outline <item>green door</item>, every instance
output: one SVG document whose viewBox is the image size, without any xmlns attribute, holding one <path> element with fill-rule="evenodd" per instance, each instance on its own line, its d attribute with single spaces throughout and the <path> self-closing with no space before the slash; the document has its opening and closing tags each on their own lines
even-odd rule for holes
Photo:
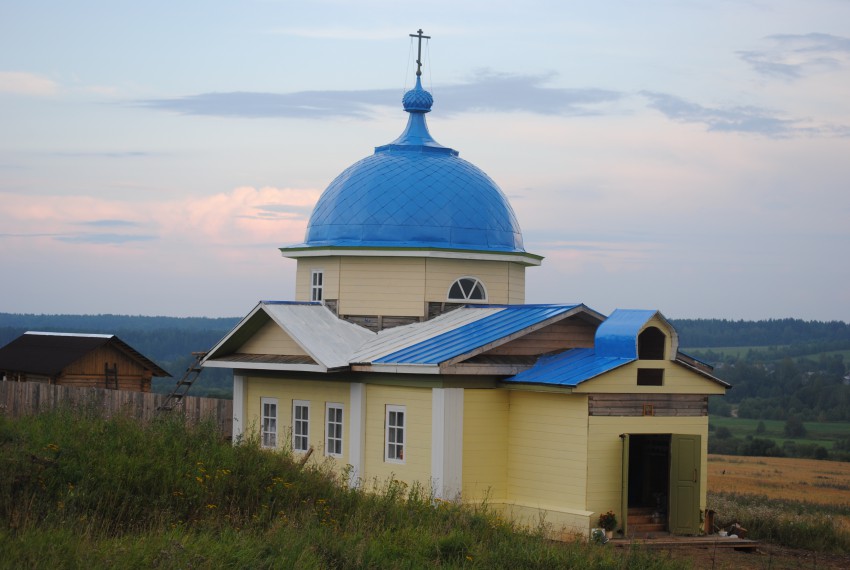
<svg viewBox="0 0 850 570">
<path fill-rule="evenodd" d="M 629 453 L 630 439 L 629 434 L 621 434 L 620 437 L 622 441 L 622 459 L 621 500 L 621 527 L 623 532 L 623 536 L 628 536 L 628 530 L 627 526 L 628 514 L 629 474 Z"/>
<path fill-rule="evenodd" d="M 701 436 L 695 435 L 672 434 L 671 438 L 669 528 L 672 534 L 693 535 L 700 534 L 700 498 Z"/>
</svg>

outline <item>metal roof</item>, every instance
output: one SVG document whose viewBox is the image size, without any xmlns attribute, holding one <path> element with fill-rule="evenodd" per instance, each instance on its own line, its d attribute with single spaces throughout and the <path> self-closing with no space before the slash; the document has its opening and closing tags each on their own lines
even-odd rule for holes
<svg viewBox="0 0 850 570">
<path fill-rule="evenodd" d="M 312 369 L 323 370 L 347 367 L 352 353 L 363 344 L 375 337 L 376 333 L 338 318 L 326 307 L 319 303 L 261 301 L 233 330 L 210 350 L 201 365 L 222 367 L 231 364 L 238 369 L 245 359 L 238 356 L 238 348 L 270 318 L 303 349 L 316 363 L 281 362 L 274 354 L 269 356 L 267 364 L 283 369 L 290 365 L 299 369 Z M 262 364 L 257 358 L 253 358 L 254 369 Z"/>
<path fill-rule="evenodd" d="M 52 377 L 57 376 L 68 366 L 92 351 L 104 345 L 110 345 L 137 361 L 141 366 L 152 371 L 153 376 L 164 377 L 171 376 L 168 372 L 130 346 L 115 335 L 107 334 L 93 334 L 59 333 L 30 331 L 25 333 L 0 349 L 0 370 L 28 373 Z"/>
<path fill-rule="evenodd" d="M 428 321 L 381 330 L 376 337 L 365 344 L 352 356 L 351 363 L 370 363 L 388 355 L 395 353 L 404 348 L 421 343 L 470 323 L 477 321 L 495 313 L 502 311 L 504 307 L 477 306 L 479 307 L 467 306 L 453 310 Z"/>
<path fill-rule="evenodd" d="M 554 355 L 541 357 L 533 367 L 503 381 L 507 383 L 521 383 L 555 385 L 567 387 L 573 387 L 582 382 L 634 361 L 636 358 L 606 356 L 600 356 L 592 348 L 576 348 Z"/>
<path fill-rule="evenodd" d="M 282 248 L 284 254 L 291 249 L 322 247 L 439 248 L 478 252 L 525 253 L 519 224 L 507 198 L 494 181 L 478 168 L 459 157 L 457 151 L 440 145 L 430 136 L 424 114 L 429 111 L 432 99 L 417 79 L 416 87 L 404 96 L 405 110 L 411 114 L 406 130 L 394 142 L 376 148 L 375 153 L 346 169 L 331 183 L 319 199 L 310 218 L 304 243 Z"/>
<path fill-rule="evenodd" d="M 637 350 L 638 334 L 643 326 L 659 312 L 652 310 L 631 310 L 617 309 L 597 328 L 594 345 L 597 354 L 601 356 L 637 359 Z"/>
<path fill-rule="evenodd" d="M 463 325 L 454 327 L 425 340 L 411 344 L 394 352 L 372 360 L 375 364 L 403 364 L 434 365 L 471 352 L 478 348 L 507 337 L 522 330 L 573 310 L 582 305 L 508 305 Z M 492 307 L 475 308 L 470 306 L 466 308 L 471 311 L 492 309 Z"/>
</svg>

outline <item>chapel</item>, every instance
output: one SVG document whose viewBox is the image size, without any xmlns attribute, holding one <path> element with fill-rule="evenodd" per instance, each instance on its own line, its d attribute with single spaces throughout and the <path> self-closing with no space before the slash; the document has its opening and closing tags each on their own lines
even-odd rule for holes
<svg viewBox="0 0 850 570">
<path fill-rule="evenodd" d="M 708 396 L 724 394 L 729 385 L 714 377 L 710 367 L 680 352 L 675 327 L 657 310 L 619 309 L 606 316 L 582 304 L 525 304 L 525 269 L 540 265 L 542 257 L 526 251 L 519 222 L 505 194 L 491 178 L 432 137 L 425 120 L 435 101 L 421 85 L 421 29 L 415 86 L 401 99 L 408 121 L 399 137 L 347 168 L 329 184 L 312 211 L 303 243 L 280 247 L 283 256 L 297 262 L 295 300 L 262 301 L 208 352 L 201 365 L 234 370 L 234 438 L 254 435 L 269 450 L 284 450 L 350 474 L 350 485 L 366 485 L 391 478 L 428 487 L 436 499 L 487 503 L 514 520 L 535 524 L 544 517 L 554 538 L 591 533 L 602 513 L 615 512 L 622 535 L 656 532 L 698 535 L 706 501 Z"/>
</svg>

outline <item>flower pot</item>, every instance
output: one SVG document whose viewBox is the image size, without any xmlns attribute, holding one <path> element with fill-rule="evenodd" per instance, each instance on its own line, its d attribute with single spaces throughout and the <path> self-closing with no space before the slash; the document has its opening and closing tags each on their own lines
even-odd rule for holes
<svg viewBox="0 0 850 570">
<path fill-rule="evenodd" d="M 606 530 L 605 533 L 607 539 L 612 539 L 613 537 L 613 530 Z"/>
</svg>

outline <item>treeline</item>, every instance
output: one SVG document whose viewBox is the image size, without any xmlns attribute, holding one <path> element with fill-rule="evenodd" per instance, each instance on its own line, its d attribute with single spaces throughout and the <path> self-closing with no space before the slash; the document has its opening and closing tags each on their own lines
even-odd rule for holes
<svg viewBox="0 0 850 570">
<path fill-rule="evenodd" d="M 820 351 L 845 349 L 850 348 L 850 324 L 840 321 L 809 321 L 788 318 L 755 321 L 716 319 L 679 319 L 671 320 L 679 335 L 681 348 L 734 347 L 804 345 L 824 347 L 829 345 L 833 348 L 821 348 Z"/>
<path fill-rule="evenodd" d="M 153 390 L 159 392 L 168 392 L 194 361 L 192 353 L 207 351 L 236 325 L 238 318 L 179 317 L 112 315 L 44 315 L 0 313 L 0 346 L 4 346 L 27 331 L 37 331 L 100 334 L 113 334 L 169 372 L 174 378 L 153 378 Z M 205 369 L 198 381 L 192 388 L 192 395 L 216 397 L 230 397 L 232 393 L 232 375 L 228 369 Z"/>
</svg>

